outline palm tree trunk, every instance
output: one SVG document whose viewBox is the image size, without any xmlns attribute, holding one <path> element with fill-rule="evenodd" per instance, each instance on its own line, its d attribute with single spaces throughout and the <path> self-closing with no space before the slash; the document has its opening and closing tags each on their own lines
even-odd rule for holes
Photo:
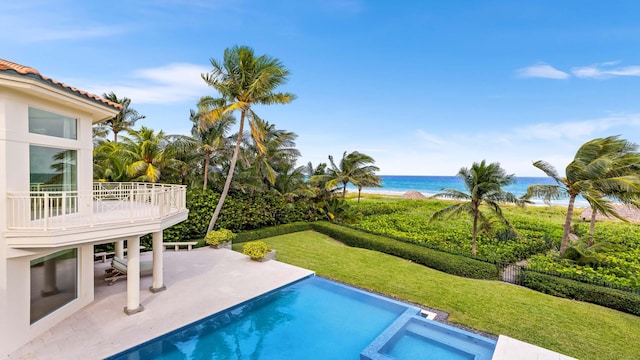
<svg viewBox="0 0 640 360">
<path fill-rule="evenodd" d="M 567 212 L 566 218 L 564 226 L 564 230 L 560 250 L 560 254 L 562 255 L 568 246 L 569 237 L 570 233 L 572 217 L 576 195 L 572 194 L 570 197 Z"/>
<path fill-rule="evenodd" d="M 205 160 L 204 171 L 203 190 L 203 194 L 206 190 L 208 181 L 208 170 L 209 166 L 210 158 L 209 154 L 205 153 Z"/>
<path fill-rule="evenodd" d="M 346 189 L 347 183 L 345 182 L 343 182 L 343 186 L 342 199 L 344 200 L 346 197 Z"/>
<path fill-rule="evenodd" d="M 358 199 L 357 203 L 359 207 L 361 195 L 361 191 L 362 187 L 360 185 L 358 188 Z"/>
<path fill-rule="evenodd" d="M 472 235 L 472 256 L 476 256 L 477 252 L 477 228 L 478 216 L 478 212 L 477 208 L 474 212 L 474 217 Z"/>
<path fill-rule="evenodd" d="M 588 246 L 594 245 L 593 244 L 595 231 L 596 211 L 592 206 L 592 212 L 590 222 L 590 231 L 589 235 Z"/>
<path fill-rule="evenodd" d="M 219 201 L 213 214 L 207 230 L 207 233 L 213 230 L 214 227 L 223 205 L 227 195 L 235 168 L 242 140 L 244 121 L 246 110 L 242 110 L 241 114 L 239 130 L 238 137 L 233 154 L 224 187 L 220 197 Z"/>
<path fill-rule="evenodd" d="M 113 129 L 112 130 L 114 137 L 114 143 L 118 144 L 117 143 L 117 136 L 119 132 L 120 131 L 117 131 Z"/>
</svg>

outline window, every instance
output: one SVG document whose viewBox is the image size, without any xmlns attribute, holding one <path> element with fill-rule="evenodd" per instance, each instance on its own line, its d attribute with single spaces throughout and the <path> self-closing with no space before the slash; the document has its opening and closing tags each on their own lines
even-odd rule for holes
<svg viewBox="0 0 640 360">
<path fill-rule="evenodd" d="M 30 261 L 30 285 L 31 289 L 30 302 L 30 323 L 32 324 L 48 315 L 77 298 L 78 294 L 78 253 L 77 249 L 67 249 Z"/>
<path fill-rule="evenodd" d="M 35 145 L 30 145 L 30 182 L 32 191 L 77 191 L 77 151 L 73 150 L 39 146 Z"/>
<path fill-rule="evenodd" d="M 77 119 L 30 107 L 29 108 L 29 132 L 32 133 L 69 139 L 77 139 Z"/>
<path fill-rule="evenodd" d="M 30 145 L 30 191 L 32 191 L 30 199 L 31 207 L 31 220 L 46 219 L 51 217 L 70 214 L 78 212 L 77 171 L 77 150 L 72 150 Z"/>
</svg>

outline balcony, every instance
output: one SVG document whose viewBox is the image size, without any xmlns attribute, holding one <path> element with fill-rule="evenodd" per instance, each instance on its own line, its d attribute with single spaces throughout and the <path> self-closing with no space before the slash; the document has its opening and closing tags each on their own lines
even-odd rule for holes
<svg viewBox="0 0 640 360">
<path fill-rule="evenodd" d="M 7 230 L 5 234 L 10 245 L 25 245 L 40 246 L 74 242 L 87 242 L 87 237 L 82 241 L 82 236 L 76 236 L 74 240 L 65 239 L 40 241 L 33 237 L 68 237 L 69 235 L 93 232 L 92 241 L 98 238 L 121 236 L 161 230 L 186 219 L 188 212 L 186 205 L 186 187 L 181 185 L 142 183 L 93 183 L 93 191 L 68 191 L 58 188 L 37 187 L 28 192 L 9 192 L 7 200 Z M 17 238 L 12 241 L 8 238 Z"/>
</svg>

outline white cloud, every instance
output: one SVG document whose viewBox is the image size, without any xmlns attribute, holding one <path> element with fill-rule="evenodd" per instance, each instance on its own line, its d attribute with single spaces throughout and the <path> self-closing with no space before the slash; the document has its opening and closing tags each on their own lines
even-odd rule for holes
<svg viewBox="0 0 640 360">
<path fill-rule="evenodd" d="M 640 142 L 638 135 L 640 126 L 640 114 L 614 114 L 603 118 L 551 123 L 542 123 L 510 128 L 506 127 L 498 131 L 476 132 L 464 132 L 461 128 L 454 132 L 435 135 L 420 129 L 416 131 L 417 136 L 412 139 L 408 137 L 402 144 L 388 143 L 384 152 L 375 155 L 376 165 L 381 168 L 380 174 L 393 175 L 442 175 L 453 176 L 462 167 L 484 159 L 489 162 L 499 162 L 508 173 L 514 173 L 519 176 L 546 176 L 541 171 L 532 166 L 533 161 L 545 160 L 561 171 L 573 158 L 578 148 L 585 142 L 594 138 L 619 134 L 624 138 L 636 143 Z"/>
<path fill-rule="evenodd" d="M 547 64 L 537 64 L 516 70 L 517 77 L 528 78 L 536 78 L 559 79 L 566 79 L 570 77 L 570 75 Z"/>
<path fill-rule="evenodd" d="M 537 139 L 541 140 L 558 139 L 581 139 L 616 127 L 623 126 L 640 127 L 640 114 L 630 114 L 580 121 L 575 121 L 556 123 L 541 123 L 513 129 L 514 135 L 522 139 Z"/>
<path fill-rule="evenodd" d="M 89 91 L 98 94 L 112 91 L 119 96 L 125 96 L 131 98 L 133 103 L 144 104 L 164 104 L 188 102 L 195 103 L 201 96 L 208 95 L 211 91 L 202 79 L 201 74 L 209 71 L 209 67 L 187 63 L 174 63 L 158 67 L 135 70 L 129 78 L 117 79 L 110 83 L 95 84 L 88 87 Z"/>
<path fill-rule="evenodd" d="M 440 148 L 449 145 L 447 141 L 437 136 L 428 133 L 422 129 L 417 129 L 416 133 L 422 147 L 431 148 Z"/>
<path fill-rule="evenodd" d="M 588 66 L 578 67 L 573 67 L 572 72 L 576 77 L 585 78 L 607 78 L 619 76 L 640 76 L 640 66 L 634 65 L 635 66 L 611 67 L 619 64 L 619 61 L 608 61 L 610 62 L 605 62 Z"/>
</svg>

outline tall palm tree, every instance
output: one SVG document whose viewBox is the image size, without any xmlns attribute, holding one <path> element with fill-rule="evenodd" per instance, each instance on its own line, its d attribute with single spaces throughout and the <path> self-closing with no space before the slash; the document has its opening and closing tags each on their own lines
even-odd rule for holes
<svg viewBox="0 0 640 360">
<path fill-rule="evenodd" d="M 236 46 L 225 50 L 222 62 L 211 58 L 212 72 L 202 75 L 203 80 L 210 86 L 219 92 L 220 97 L 204 97 L 199 100 L 199 107 L 201 115 L 201 128 L 208 128 L 228 114 L 239 111 L 240 119 L 238 137 L 223 190 L 208 227 L 208 232 L 213 229 L 223 205 L 230 186 L 241 145 L 245 119 L 249 122 L 252 136 L 259 151 L 264 152 L 263 138 L 264 134 L 259 127 L 259 118 L 251 106 L 256 104 L 265 105 L 290 103 L 295 97 L 293 94 L 274 91 L 281 85 L 287 82 L 289 72 L 279 59 L 263 55 L 255 57 L 253 49 L 245 46 Z"/>
<path fill-rule="evenodd" d="M 118 143 L 118 134 L 133 127 L 136 121 L 146 118 L 145 116 L 140 114 L 134 109 L 130 107 L 131 99 L 126 97 L 118 98 L 114 92 L 109 92 L 102 95 L 103 98 L 115 103 L 122 105 L 123 109 L 114 117 L 104 122 L 103 121 L 104 126 L 108 126 L 114 134 L 113 142 Z M 102 131 L 98 130 L 96 131 L 99 133 Z"/>
<path fill-rule="evenodd" d="M 608 197 L 622 199 L 635 198 L 640 192 L 640 177 L 638 173 L 640 166 L 638 160 L 640 155 L 636 151 L 638 146 L 614 135 L 606 138 L 596 138 L 582 145 L 578 150 L 572 162 L 567 165 L 565 177 L 561 177 L 553 166 L 542 160 L 536 161 L 533 165 L 555 180 L 558 185 L 532 185 L 528 188 L 526 197 L 541 197 L 547 202 L 553 199 L 568 198 L 569 200 L 560 250 L 561 255 L 567 249 L 574 207 L 576 198 L 580 195 L 586 199 L 594 211 L 619 217 Z"/>
<path fill-rule="evenodd" d="M 379 170 L 378 166 L 372 165 L 376 162 L 373 158 L 365 154 L 355 151 L 349 154 L 345 151 L 339 163 L 336 164 L 332 155 L 329 155 L 329 167 L 326 174 L 313 176 L 309 181 L 316 181 L 325 182 L 326 189 L 341 188 L 342 192 L 342 199 L 345 199 L 347 186 L 349 183 L 357 185 L 362 179 L 365 174 L 372 174 Z"/>
<path fill-rule="evenodd" d="M 470 168 L 462 167 L 456 175 L 462 179 L 468 192 L 447 188 L 443 189 L 432 197 L 439 197 L 464 201 L 437 211 L 431 216 L 430 221 L 446 218 L 460 214 L 468 214 L 473 218 L 472 239 L 472 256 L 477 255 L 477 235 L 479 226 L 485 229 L 490 228 L 490 219 L 481 212 L 481 205 L 485 204 L 504 224 L 511 228 L 511 224 L 504 216 L 500 207 L 500 203 L 512 203 L 524 206 L 524 202 L 511 193 L 504 191 L 502 187 L 515 183 L 514 174 L 506 174 L 505 170 L 501 168 L 499 163 L 486 164 L 485 159 L 479 163 L 474 162 Z"/>
</svg>

